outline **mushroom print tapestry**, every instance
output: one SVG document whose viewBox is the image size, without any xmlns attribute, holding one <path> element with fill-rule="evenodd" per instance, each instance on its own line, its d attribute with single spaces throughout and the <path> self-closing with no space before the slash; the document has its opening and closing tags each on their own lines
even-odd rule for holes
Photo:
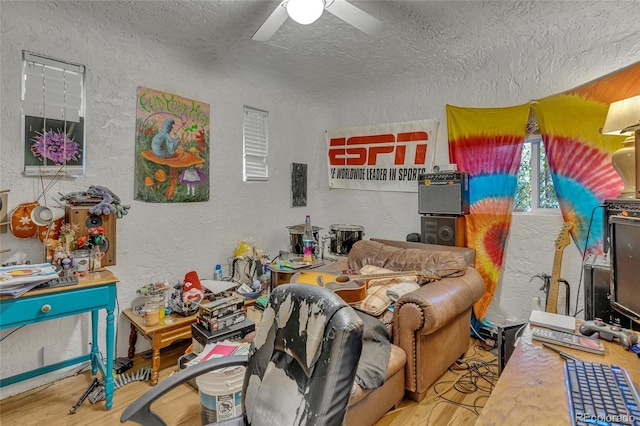
<svg viewBox="0 0 640 426">
<path fill-rule="evenodd" d="M 135 153 L 136 157 L 135 184 L 134 191 L 136 200 L 161 203 L 194 202 L 208 201 L 210 191 L 209 179 L 210 129 L 210 108 L 209 104 L 148 88 L 138 87 L 137 92 Z"/>
</svg>

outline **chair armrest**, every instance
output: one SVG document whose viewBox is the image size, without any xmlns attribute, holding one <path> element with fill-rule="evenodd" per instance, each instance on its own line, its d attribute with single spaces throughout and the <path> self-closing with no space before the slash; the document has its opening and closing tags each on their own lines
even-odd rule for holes
<svg viewBox="0 0 640 426">
<path fill-rule="evenodd" d="M 120 422 L 123 423 L 130 420 L 139 424 L 147 426 L 166 426 L 166 423 L 155 413 L 150 408 L 151 404 L 166 393 L 189 380 L 208 372 L 222 368 L 235 366 L 239 365 L 246 366 L 248 362 L 248 355 L 236 355 L 217 358 L 207 361 L 198 364 L 179 371 L 166 379 L 160 382 L 128 406 L 121 415 Z"/>
<path fill-rule="evenodd" d="M 445 278 L 439 281 L 427 284 L 416 290 L 402 296 L 395 304 L 394 327 L 394 341 L 396 336 L 400 336 L 400 327 L 409 329 L 404 331 L 418 332 L 428 334 L 440 328 L 453 318 L 473 305 L 482 295 L 484 291 L 484 283 L 478 271 L 473 268 L 468 267 L 464 275 L 452 278 Z M 405 305 L 410 305 L 413 311 L 421 313 L 415 316 L 411 314 L 411 324 L 400 324 L 400 318 L 409 318 L 400 314 Z"/>
</svg>

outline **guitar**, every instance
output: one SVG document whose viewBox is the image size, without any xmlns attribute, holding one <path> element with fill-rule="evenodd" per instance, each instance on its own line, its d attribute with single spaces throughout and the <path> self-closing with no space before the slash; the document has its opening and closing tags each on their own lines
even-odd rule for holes
<svg viewBox="0 0 640 426">
<path fill-rule="evenodd" d="M 425 275 L 417 271 L 405 271 L 384 273 L 363 275 L 346 271 L 339 272 L 327 271 L 300 271 L 292 276 L 290 283 L 301 283 L 322 286 L 334 292 L 348 303 L 355 303 L 363 301 L 367 297 L 368 281 L 376 279 L 393 278 L 405 276 L 418 276 L 424 279 L 435 280 L 440 280 L 442 277 L 436 276 Z"/>
<path fill-rule="evenodd" d="M 546 304 L 545 311 L 551 313 L 558 313 L 557 308 L 559 288 L 560 272 L 562 264 L 562 257 L 564 248 L 570 243 L 570 235 L 569 231 L 573 228 L 573 223 L 569 222 L 565 222 L 555 242 L 555 251 L 554 260 Z"/>
</svg>

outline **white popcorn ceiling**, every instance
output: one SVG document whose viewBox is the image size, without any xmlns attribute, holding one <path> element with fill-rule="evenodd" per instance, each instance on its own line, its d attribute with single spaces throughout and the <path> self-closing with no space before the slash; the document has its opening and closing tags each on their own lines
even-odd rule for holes
<svg viewBox="0 0 640 426">
<path fill-rule="evenodd" d="M 188 60 L 192 64 L 260 85 L 272 85 L 320 100 L 347 97 L 389 83 L 413 82 L 446 72 L 453 81 L 471 71 L 493 67 L 494 58 L 515 46 L 529 45 L 541 56 L 563 57 L 570 62 L 583 51 L 616 49 L 617 42 L 638 36 L 637 2 L 633 1 L 390 1 L 351 1 L 358 7 L 382 21 L 385 27 L 378 34 L 368 36 L 326 11 L 315 23 L 304 26 L 288 19 L 268 42 L 251 41 L 253 34 L 277 6 L 279 1 L 249 0 L 205 1 L 107 1 L 53 2 L 45 7 L 66 7 L 70 17 L 100 16 L 105 25 L 132 35 L 157 41 L 176 51 L 176 60 Z M 525 54 L 519 62 L 531 61 L 533 67 L 539 58 Z M 589 39 L 579 34 L 590 33 Z M 597 27 L 597 37 L 592 33 Z"/>
</svg>

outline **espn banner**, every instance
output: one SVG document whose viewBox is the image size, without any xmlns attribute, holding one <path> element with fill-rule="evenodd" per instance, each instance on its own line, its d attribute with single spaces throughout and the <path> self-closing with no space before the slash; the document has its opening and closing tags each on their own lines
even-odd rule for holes
<svg viewBox="0 0 640 426">
<path fill-rule="evenodd" d="M 435 155 L 435 146 L 439 121 L 435 119 L 422 120 L 331 130 L 325 132 L 328 153 L 329 177 L 329 188 L 336 188 L 385 191 L 418 192 L 417 182 L 420 174 L 431 172 Z"/>
</svg>

